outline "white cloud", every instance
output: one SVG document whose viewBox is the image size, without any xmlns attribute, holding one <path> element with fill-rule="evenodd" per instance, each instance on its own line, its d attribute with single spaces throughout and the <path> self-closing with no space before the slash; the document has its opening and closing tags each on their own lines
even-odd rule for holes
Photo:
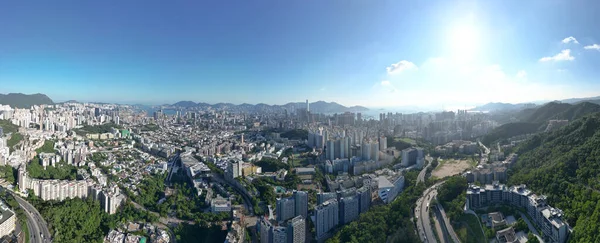
<svg viewBox="0 0 600 243">
<path fill-rule="evenodd" d="M 388 74 L 396 74 L 402 72 L 406 70 L 417 69 L 417 66 L 413 63 L 409 61 L 403 60 L 399 62 L 392 65 L 386 68 Z"/>
<path fill-rule="evenodd" d="M 492 102 L 501 102 L 518 103 L 536 100 L 553 100 L 581 96 L 577 87 L 569 86 L 567 82 L 546 83 L 546 78 L 541 79 L 522 69 L 515 73 L 508 73 L 499 65 L 493 65 L 477 62 L 469 62 L 465 63 L 457 62 L 447 58 L 430 58 L 423 63 L 419 63 L 419 72 L 414 72 L 400 82 L 392 78 L 375 82 L 366 95 L 354 102 L 373 107 L 405 107 L 416 106 L 435 109 L 454 107 L 461 107 Z M 559 81 L 563 78 L 556 74 L 552 77 L 553 81 Z M 425 93 L 427 98 L 422 98 Z"/>
<path fill-rule="evenodd" d="M 596 50 L 600 51 L 600 45 L 596 44 L 591 45 L 585 46 L 584 45 L 584 49 L 589 49 Z"/>
<path fill-rule="evenodd" d="M 540 62 L 557 61 L 571 61 L 575 59 L 576 58 L 570 55 L 571 51 L 570 49 L 566 49 L 564 50 L 563 50 L 559 53 L 553 56 L 549 57 L 543 57 L 539 60 Z"/>
<path fill-rule="evenodd" d="M 563 41 L 561 42 L 566 44 L 572 42 L 576 44 L 580 44 L 579 43 L 573 36 L 570 36 L 566 38 L 562 40 Z"/>
</svg>

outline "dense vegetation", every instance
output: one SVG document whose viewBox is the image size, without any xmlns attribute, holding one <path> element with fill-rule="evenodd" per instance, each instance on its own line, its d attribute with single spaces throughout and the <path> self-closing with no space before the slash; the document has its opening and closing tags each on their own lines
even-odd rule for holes
<svg viewBox="0 0 600 243">
<path fill-rule="evenodd" d="M 215 226 L 208 228 L 199 227 L 198 225 L 180 224 L 173 228 L 177 242 L 196 242 L 201 243 L 220 242 L 224 242 L 227 232 L 221 230 L 220 226 Z"/>
<path fill-rule="evenodd" d="M 49 104 L 53 104 L 53 101 L 47 96 L 43 94 L 30 94 L 30 95 L 19 93 L 11 93 L 7 94 L 0 94 L 0 104 L 8 105 L 14 108 L 24 108 L 29 109 L 34 105 Z"/>
<path fill-rule="evenodd" d="M 74 165 L 69 165 L 64 162 L 60 162 L 56 164 L 56 167 L 51 166 L 47 166 L 46 169 L 41 165 L 38 157 L 36 155 L 28 165 L 26 168 L 31 178 L 46 179 L 61 179 L 75 180 L 77 177 L 77 167 L 73 166 Z"/>
<path fill-rule="evenodd" d="M 276 159 L 268 158 L 263 158 L 259 161 L 254 163 L 256 165 L 261 167 L 262 168 L 262 172 L 273 172 L 277 171 L 281 169 L 289 169 L 289 165 L 281 162 Z"/>
<path fill-rule="evenodd" d="M 400 139 L 390 136 L 388 136 L 387 139 L 387 146 L 390 147 L 394 147 L 398 150 L 402 150 L 408 148 L 409 148 L 413 145 L 412 144 L 407 142 L 404 140 Z"/>
<path fill-rule="evenodd" d="M 307 130 L 299 129 L 293 129 L 295 130 L 291 130 L 281 133 L 280 136 L 282 138 L 287 138 L 293 140 L 306 140 L 308 137 L 308 132 Z"/>
<path fill-rule="evenodd" d="M 14 133 L 18 131 L 18 126 L 13 124 L 11 124 L 13 123 L 9 120 L 0 119 L 0 126 L 3 130 L 4 134 L 10 133 Z"/>
<path fill-rule="evenodd" d="M 3 165 L 5 166 L 0 166 L 0 178 L 2 178 L 4 179 L 11 184 L 15 184 L 16 178 L 16 171 L 12 166 L 8 165 Z"/>
<path fill-rule="evenodd" d="M 472 214 L 462 214 L 457 221 L 452 224 L 461 242 L 468 243 L 478 243 L 487 242 L 488 237 L 485 236 L 482 230 L 482 227 L 478 218 L 478 217 Z"/>
<path fill-rule="evenodd" d="M 389 205 L 374 206 L 368 211 L 360 215 L 359 219 L 342 227 L 342 229 L 333 237 L 327 240 L 328 243 L 343 242 L 359 242 L 363 243 L 372 242 L 420 242 L 419 238 L 415 233 L 414 223 L 410 219 L 413 215 L 413 208 L 417 200 L 421 195 L 425 188 L 424 184 L 415 185 L 416 179 L 418 172 L 410 172 L 406 174 L 406 187 L 396 200 Z"/>
<path fill-rule="evenodd" d="M 541 124 L 537 123 L 519 122 L 511 123 L 504 124 L 496 128 L 491 132 L 482 138 L 482 143 L 489 145 L 499 140 L 503 139 L 507 139 L 514 136 L 535 133 L 539 131 Z"/>
<path fill-rule="evenodd" d="M 16 149 L 13 147 L 23 140 L 23 135 L 17 132 L 14 133 L 12 133 L 11 137 L 7 141 L 7 147 L 11 148 L 10 149 L 10 151 L 14 151 Z"/>
<path fill-rule="evenodd" d="M 87 134 L 106 133 L 112 132 L 112 128 L 122 129 L 122 126 L 116 124 L 111 122 L 103 124 L 91 126 L 87 125 L 85 125 L 81 128 L 76 129 L 72 129 L 79 135 L 84 136 Z"/>
<path fill-rule="evenodd" d="M 527 184 L 533 191 L 547 195 L 550 204 L 563 210 L 567 221 L 574 229 L 572 240 L 576 242 L 600 242 L 600 182 L 599 178 L 600 172 L 600 121 L 600 112 L 570 123 L 569 125 L 551 133 L 539 134 L 533 137 L 519 146 L 516 151 L 520 155 L 518 161 L 509 178 L 509 184 Z"/>
<path fill-rule="evenodd" d="M 35 207 L 39 209 L 41 214 L 48 223 L 54 241 L 59 242 L 101 242 L 110 229 L 116 228 L 119 224 L 129 222 L 157 222 L 158 218 L 147 211 L 136 209 L 131 203 L 127 202 L 119 209 L 118 213 L 111 215 L 104 212 L 100 206 L 100 202 L 91 198 L 85 199 L 76 198 L 74 199 L 67 199 L 61 202 L 51 201 L 42 201 L 37 197 L 31 195 L 28 199 Z"/>
<path fill-rule="evenodd" d="M 137 185 L 138 195 L 134 196 L 132 194 L 132 200 L 140 204 L 146 208 L 152 211 L 159 212 L 165 216 L 167 208 L 160 208 L 158 204 L 157 204 L 159 200 L 165 196 L 165 186 L 164 181 L 167 175 L 165 174 L 146 177 Z"/>
<path fill-rule="evenodd" d="M 49 140 L 45 140 L 43 146 L 37 149 L 36 148 L 36 153 L 55 153 L 55 151 L 54 147 L 55 143 L 53 141 Z"/>
<path fill-rule="evenodd" d="M 96 163 L 99 163 L 108 159 L 108 158 L 107 154 L 100 152 L 93 152 L 89 158 L 92 161 Z"/>
<path fill-rule="evenodd" d="M 140 129 L 142 132 L 149 131 L 157 131 L 159 128 L 159 126 L 155 124 L 151 123 L 147 124 L 144 124 L 144 125 L 140 127 Z"/>
<path fill-rule="evenodd" d="M 77 199 L 68 199 L 53 206 L 39 207 L 44 218 L 48 221 L 54 241 L 59 242 L 101 242 L 104 236 L 104 232 L 100 228 L 103 216 L 103 212 L 98 201 L 88 198 L 87 200 Z"/>
<path fill-rule="evenodd" d="M 453 176 L 446 180 L 446 181 L 439 189 L 437 198 L 444 208 L 449 219 L 455 221 L 459 219 L 463 213 L 462 207 L 463 207 L 466 201 L 466 190 L 468 185 L 466 180 L 467 179 L 461 176 Z"/>
<path fill-rule="evenodd" d="M 527 109 L 523 110 L 516 114 L 516 118 L 521 122 L 509 123 L 505 124 L 495 129 L 489 134 L 483 137 L 482 142 L 485 144 L 490 144 L 496 141 L 509 138 L 514 136 L 538 132 L 543 131 L 549 120 L 556 119 L 565 119 L 571 121 L 578 119 L 588 114 L 600 112 L 600 105 L 588 102 L 582 102 L 575 105 L 566 103 L 550 102 L 538 108 Z"/>
</svg>

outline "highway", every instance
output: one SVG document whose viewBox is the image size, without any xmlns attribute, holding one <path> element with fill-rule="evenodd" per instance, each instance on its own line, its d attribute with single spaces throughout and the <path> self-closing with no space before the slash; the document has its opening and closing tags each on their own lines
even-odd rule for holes
<svg viewBox="0 0 600 243">
<path fill-rule="evenodd" d="M 415 209 L 415 214 L 418 217 L 417 222 L 417 228 L 419 236 L 422 242 L 429 243 L 436 243 L 437 241 L 434 235 L 434 232 L 431 225 L 429 214 L 429 210 L 428 206 L 433 198 L 438 194 L 436 188 L 445 182 L 442 181 L 425 190 L 423 196 L 417 200 L 417 206 Z"/>
<path fill-rule="evenodd" d="M 448 218 L 447 217 L 444 209 L 440 203 L 438 203 L 437 206 L 441 215 L 446 228 L 448 233 L 453 241 L 456 242 L 460 242 L 460 240 L 456 233 L 455 232 Z"/>
<path fill-rule="evenodd" d="M 479 164 L 483 164 L 487 163 L 489 152 L 490 154 L 490 149 L 486 147 L 483 143 L 480 142 L 482 141 L 478 141 L 479 145 L 484 148 L 485 151 L 481 156 Z"/>
<path fill-rule="evenodd" d="M 48 229 L 47 224 L 44 220 L 39 212 L 29 203 L 14 193 L 12 193 L 16 200 L 19 204 L 24 210 L 27 217 L 27 225 L 29 230 L 30 236 L 30 242 L 35 243 L 47 243 L 52 242 L 50 233 Z M 41 237 L 43 233 L 43 238 Z"/>
<path fill-rule="evenodd" d="M 427 169 L 431 166 L 432 158 L 428 156 L 426 156 L 426 160 L 428 161 L 427 167 L 426 165 L 420 172 L 417 178 L 417 184 L 425 181 L 425 177 L 427 172 Z"/>
</svg>

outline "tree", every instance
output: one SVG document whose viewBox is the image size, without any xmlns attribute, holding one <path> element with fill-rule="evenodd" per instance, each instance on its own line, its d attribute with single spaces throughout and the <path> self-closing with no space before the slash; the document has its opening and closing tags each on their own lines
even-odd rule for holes
<svg viewBox="0 0 600 243">
<path fill-rule="evenodd" d="M 514 226 L 516 231 L 523 231 L 528 232 L 528 227 L 527 223 L 522 219 L 524 218 L 519 218 Z"/>
<path fill-rule="evenodd" d="M 540 243 L 539 239 L 534 235 L 531 233 L 529 233 L 527 238 L 527 242 L 530 243 Z"/>
</svg>

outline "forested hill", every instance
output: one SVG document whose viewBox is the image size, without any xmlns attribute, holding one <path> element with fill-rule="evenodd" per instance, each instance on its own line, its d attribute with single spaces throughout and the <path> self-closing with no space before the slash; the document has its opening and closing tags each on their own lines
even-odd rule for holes
<svg viewBox="0 0 600 243">
<path fill-rule="evenodd" d="M 10 93 L 8 94 L 0 94 L 0 104 L 8 105 L 14 108 L 30 108 L 31 106 L 45 104 L 53 104 L 53 101 L 47 96 L 43 94 L 28 94 L 30 95 L 19 93 Z"/>
<path fill-rule="evenodd" d="M 570 226 L 574 227 L 573 242 L 600 242 L 600 113 L 595 113 L 572 122 L 567 126 L 553 132 L 538 134 L 522 144 L 517 149 L 519 159 L 509 178 L 509 184 L 526 184 L 537 193 L 542 193 L 548 196 L 550 204 L 563 210 Z"/>
<path fill-rule="evenodd" d="M 482 138 L 482 142 L 488 145 L 502 139 L 507 139 L 514 136 L 544 131 L 549 121 L 555 119 L 572 121 L 582 117 L 588 114 L 600 112 L 600 105 L 588 102 L 582 102 L 575 105 L 565 103 L 551 102 L 538 108 L 528 109 L 520 111 L 515 117 L 521 122 L 516 122 L 504 124 L 496 128 L 490 133 Z"/>
</svg>

